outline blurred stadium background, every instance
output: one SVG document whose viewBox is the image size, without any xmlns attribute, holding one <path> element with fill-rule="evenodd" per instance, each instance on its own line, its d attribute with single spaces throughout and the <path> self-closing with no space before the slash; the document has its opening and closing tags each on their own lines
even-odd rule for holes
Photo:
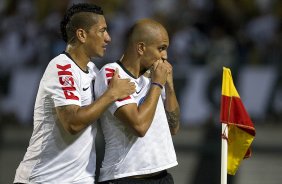
<svg viewBox="0 0 282 184">
<path fill-rule="evenodd" d="M 12 183 L 15 171 L 25 152 L 32 130 L 33 106 L 39 82 L 46 66 L 51 59 L 64 50 L 65 44 L 60 38 L 59 29 L 59 22 L 67 7 L 74 3 L 83 2 L 93 2 L 103 7 L 112 41 L 107 50 L 105 58 L 94 61 L 98 68 L 108 62 L 113 62 L 120 58 L 123 49 L 125 32 L 134 21 L 141 18 L 150 17 L 162 23 L 168 30 L 170 37 L 169 60 L 174 67 L 175 83 L 177 94 L 181 107 L 181 132 L 174 137 L 174 141 L 179 163 L 177 167 L 170 169 L 175 179 L 175 184 L 220 184 L 220 168 L 221 130 L 219 119 L 222 67 L 226 66 L 231 68 L 235 84 L 243 102 L 253 121 L 257 132 L 252 148 L 253 154 L 250 159 L 244 160 L 236 175 L 228 178 L 228 184 L 281 184 L 282 177 L 282 81 L 282 0 L 106 0 L 62 0 L 58 1 L 42 0 L 0 0 L 0 184 Z"/>
</svg>

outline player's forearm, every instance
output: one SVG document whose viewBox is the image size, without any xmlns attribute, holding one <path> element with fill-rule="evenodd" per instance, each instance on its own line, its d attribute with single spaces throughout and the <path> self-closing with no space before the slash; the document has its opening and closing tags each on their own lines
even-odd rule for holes
<svg viewBox="0 0 282 184">
<path fill-rule="evenodd" d="M 83 120 L 81 121 L 82 129 L 85 127 L 86 127 L 91 123 L 97 120 L 106 110 L 117 98 L 110 92 L 112 91 L 107 90 L 104 94 L 97 99 L 91 104 L 85 107 L 80 108 L 77 113 L 78 119 L 79 119 Z"/>
<path fill-rule="evenodd" d="M 141 137 L 145 136 L 146 133 L 151 125 L 152 121 L 154 117 L 159 98 L 159 97 L 161 93 L 161 89 L 157 86 L 151 86 L 151 88 L 148 93 L 144 102 L 138 107 L 136 111 L 132 111 L 132 114 L 129 116 L 125 116 L 129 119 L 122 119 L 122 116 L 120 116 L 120 119 L 125 122 L 127 122 L 134 131 L 137 136 Z"/>
<path fill-rule="evenodd" d="M 172 135 L 174 135 L 178 132 L 180 124 L 180 110 L 179 106 L 175 93 L 173 86 L 173 84 L 171 85 L 166 85 L 166 93 L 165 108 L 168 121 L 168 122 L 170 129 Z"/>
<path fill-rule="evenodd" d="M 139 116 L 142 122 L 146 122 L 146 127 L 149 128 L 152 121 L 154 117 L 156 109 L 161 92 L 161 89 L 157 86 L 152 85 L 148 94 L 143 104 L 140 105 L 138 109 Z"/>
<path fill-rule="evenodd" d="M 105 111 L 109 106 L 111 104 L 116 100 L 116 97 L 112 95 L 111 91 L 106 91 L 103 95 L 90 105 L 83 107 L 75 106 L 73 105 L 69 106 L 65 106 L 56 108 L 60 122 L 62 123 L 65 130 L 72 134 L 76 134 L 78 133 L 87 127 L 98 119 Z"/>
</svg>

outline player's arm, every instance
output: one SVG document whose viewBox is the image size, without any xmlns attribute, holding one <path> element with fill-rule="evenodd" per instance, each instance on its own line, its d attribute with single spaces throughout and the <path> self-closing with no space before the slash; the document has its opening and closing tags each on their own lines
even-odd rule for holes
<svg viewBox="0 0 282 184">
<path fill-rule="evenodd" d="M 167 61 L 163 61 L 168 64 L 170 68 L 170 71 L 168 75 L 167 81 L 165 85 L 166 98 L 165 101 L 165 109 L 167 117 L 170 130 L 172 135 L 174 135 L 178 132 L 180 124 L 180 110 L 178 102 L 176 96 L 173 83 L 173 72 L 172 67 Z"/>
<path fill-rule="evenodd" d="M 138 106 L 134 103 L 125 105 L 117 109 L 114 114 L 119 120 L 123 122 L 130 127 L 137 136 L 141 137 L 145 136 L 145 135 L 151 124 L 155 114 L 156 109 L 161 92 L 161 87 L 157 85 L 152 84 L 147 95 L 146 94 L 146 98 L 142 104 Z M 156 67 L 152 74 L 152 83 L 154 82 L 159 84 L 164 85 L 166 81 L 168 70 L 167 72 L 167 68 L 164 67 L 163 63 L 155 63 Z"/>
<path fill-rule="evenodd" d="M 110 83 L 108 88 L 102 96 L 97 99 L 91 104 L 87 106 L 83 107 L 76 105 L 69 105 L 56 107 L 56 110 L 59 120 L 62 124 L 65 130 L 72 134 L 78 133 L 85 128 L 98 119 L 101 115 L 112 103 L 118 99 L 123 98 L 135 92 L 135 87 L 134 83 L 130 82 L 129 79 L 118 79 L 118 71 L 116 71 Z"/>
</svg>

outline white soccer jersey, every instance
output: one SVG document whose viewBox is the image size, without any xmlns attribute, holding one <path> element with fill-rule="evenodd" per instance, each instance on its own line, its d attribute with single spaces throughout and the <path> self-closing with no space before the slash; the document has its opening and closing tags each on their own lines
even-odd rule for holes
<svg viewBox="0 0 282 184">
<path fill-rule="evenodd" d="M 113 75 L 114 71 L 118 68 L 120 78 L 129 78 L 136 86 L 136 92 L 126 98 L 117 101 L 109 107 L 109 109 L 101 116 L 101 124 L 104 136 L 105 136 L 105 153 L 104 158 L 100 172 L 99 181 L 103 181 L 137 175 L 149 174 L 167 169 L 177 165 L 176 156 L 166 116 L 163 102 L 160 96 L 154 118 L 150 127 L 144 137 L 138 137 L 126 126 L 113 115 L 118 108 L 129 103 L 135 103 L 139 105 L 143 102 L 150 87 L 150 79 L 142 76 L 137 79 L 132 76 L 126 69 L 121 66 L 123 65 L 119 62 L 105 65 L 98 74 L 95 83 L 95 96 L 100 97 L 107 88 L 109 81 Z"/>
<path fill-rule="evenodd" d="M 67 105 L 75 105 L 82 106 L 89 105 L 93 100 L 93 87 L 92 82 L 95 78 L 98 70 L 91 61 L 88 65 L 88 72 L 82 71 L 70 57 L 67 53 L 63 53 L 53 59 L 48 65 L 40 83 L 34 109 L 34 127 L 31 139 L 25 155 L 16 172 L 14 182 L 25 183 L 74 183 L 78 184 L 94 183 L 94 179 L 96 159 L 94 139 L 97 131 L 95 125 L 91 125 L 77 135 L 72 135 L 66 132 L 59 121 L 55 111 L 55 107 Z"/>
</svg>

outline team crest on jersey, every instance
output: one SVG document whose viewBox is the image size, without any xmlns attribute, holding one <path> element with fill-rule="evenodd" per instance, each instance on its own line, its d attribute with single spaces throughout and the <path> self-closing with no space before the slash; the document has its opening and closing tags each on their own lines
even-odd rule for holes
<svg viewBox="0 0 282 184">
<path fill-rule="evenodd" d="M 74 81 L 72 73 L 72 72 L 68 70 L 71 68 L 71 64 L 64 65 L 60 65 L 58 64 L 55 66 L 59 69 L 58 71 L 59 81 L 62 86 L 63 87 L 61 87 L 64 92 L 66 99 L 79 100 L 79 98 L 72 92 L 76 91 L 76 87 L 74 85 Z"/>
</svg>

